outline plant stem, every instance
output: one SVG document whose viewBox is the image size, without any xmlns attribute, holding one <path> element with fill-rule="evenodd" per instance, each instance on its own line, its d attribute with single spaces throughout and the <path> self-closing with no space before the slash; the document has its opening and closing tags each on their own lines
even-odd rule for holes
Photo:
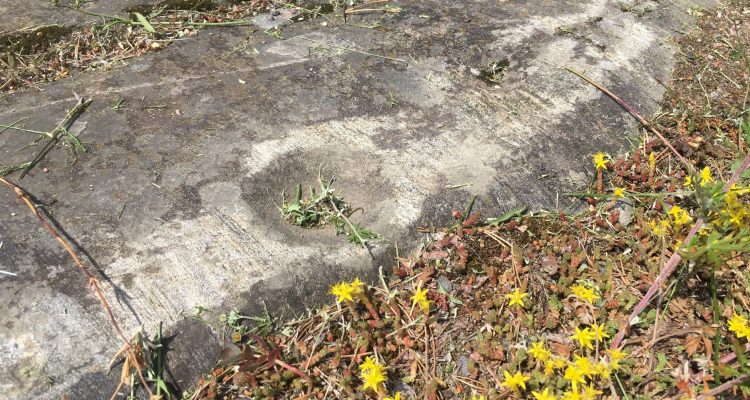
<svg viewBox="0 0 750 400">
<path fill-rule="evenodd" d="M 31 170 L 39 162 L 55 147 L 61 135 L 65 134 L 69 134 L 68 130 L 77 117 L 92 103 L 92 99 L 86 100 L 81 97 L 73 109 L 69 110 L 64 118 L 59 123 L 56 128 L 48 133 L 50 138 L 43 148 L 37 154 L 27 167 L 25 167 L 20 175 L 20 179 L 23 179 Z"/>
<path fill-rule="evenodd" d="M 630 105 L 607 89 L 601 85 L 595 82 L 581 73 L 574 70 L 566 66 L 565 69 L 581 78 L 605 94 L 609 97 L 634 117 L 643 126 L 658 136 L 661 140 L 676 156 L 686 167 L 692 173 L 693 167 L 673 146 L 653 125 L 636 111 L 635 108 Z"/>
<path fill-rule="evenodd" d="M 715 325 L 720 326 L 720 317 L 721 313 L 718 302 L 717 287 L 716 265 L 714 265 L 711 270 L 710 289 L 711 287 L 711 297 L 713 313 L 713 321 Z M 719 361 L 719 354 L 721 342 L 721 336 L 718 331 L 714 334 L 713 343 L 713 350 L 714 366 L 713 370 L 714 378 L 714 382 L 719 382 L 720 378 L 718 369 Z"/>
</svg>

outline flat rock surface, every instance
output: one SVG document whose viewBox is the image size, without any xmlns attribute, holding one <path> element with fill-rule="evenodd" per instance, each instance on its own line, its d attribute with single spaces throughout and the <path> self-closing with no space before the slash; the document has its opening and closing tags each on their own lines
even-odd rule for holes
<svg viewBox="0 0 750 400">
<path fill-rule="evenodd" d="M 81 95 L 94 101 L 71 128 L 91 150 L 74 160 L 62 145 L 19 183 L 37 198 L 87 254 L 86 265 L 99 270 L 115 313 L 128 335 L 143 325 L 152 333 L 160 320 L 170 336 L 169 377 L 179 388 L 188 386 L 214 362 L 220 340 L 213 329 L 179 315 L 201 305 L 216 314 L 236 307 L 248 313 L 259 310 L 264 301 L 271 310 L 302 309 L 322 300 L 330 282 L 359 276 L 372 278 L 380 265 L 390 268 L 396 242 L 402 253 L 417 249 L 416 226 L 449 223 L 451 208 L 462 208 L 474 194 L 479 195 L 476 208 L 487 218 L 521 205 L 550 209 L 571 207 L 565 193 L 583 188 L 592 178 L 591 154 L 599 150 L 617 152 L 636 131 L 632 118 L 599 92 L 564 69 L 571 66 L 607 86 L 647 115 L 656 111 L 673 63 L 672 37 L 690 29 L 692 21 L 685 7 L 671 2 L 640 2 L 652 12 L 626 12 L 617 2 L 606 0 L 531 1 L 476 1 L 416 0 L 399 4 L 401 13 L 352 17 L 346 26 L 334 15 L 284 27 L 281 40 L 249 27 L 201 31 L 197 36 L 113 68 L 80 75 L 0 99 L 0 122 L 7 124 L 24 117 L 27 129 L 51 130 Z M 9 189 L 0 189 L 0 269 L 18 274 L 0 277 L 0 399 L 58 399 L 66 392 L 74 399 L 109 398 L 120 371 L 106 375 L 108 363 L 120 344 L 98 302 L 66 254 Z M 372 244 L 373 257 L 329 229 L 302 230 L 283 220 L 275 204 L 298 183 L 313 184 L 319 170 L 338 177 L 336 192 L 364 211 L 352 218 L 387 238 Z M 19 150 L 35 138 L 30 134 L 6 132 L 0 135 L 0 164 L 28 161 L 34 149 Z M 494 83 L 484 80 L 481 73 L 490 65 L 507 65 Z M 0 2 L 2 19 L 25 12 Z M 379 29 L 362 28 L 378 22 Z"/>
<path fill-rule="evenodd" d="M 56 5 L 52 0 L 26 0 L 22 1 L 12 0 L 0 0 L 0 32 L 6 31 L 10 32 L 21 29 L 47 25 L 73 26 L 92 21 L 102 21 L 103 18 L 81 12 L 82 11 L 99 14 L 125 16 L 129 8 L 140 6 L 150 6 L 158 4 L 160 0 L 106 0 L 84 1 L 77 6 L 78 10 L 74 9 L 75 0 L 59 0 Z"/>
</svg>

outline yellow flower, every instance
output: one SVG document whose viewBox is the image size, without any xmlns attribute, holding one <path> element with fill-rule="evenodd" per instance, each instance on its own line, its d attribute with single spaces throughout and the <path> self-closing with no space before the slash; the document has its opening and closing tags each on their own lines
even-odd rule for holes
<svg viewBox="0 0 750 400">
<path fill-rule="evenodd" d="M 382 393 L 385 389 L 383 383 L 387 380 L 383 370 L 383 366 L 375 361 L 371 361 L 367 367 L 363 368 L 360 365 L 362 379 L 364 383 L 363 387 L 363 391 L 370 389 L 377 393 Z M 368 360 L 364 363 L 367 364 Z"/>
<path fill-rule="evenodd" d="M 402 393 L 398 392 L 392 397 L 387 397 L 383 400 L 401 400 L 401 394 Z"/>
<path fill-rule="evenodd" d="M 359 294 L 364 293 L 364 283 L 357 278 L 355 278 L 355 279 L 350 285 L 352 288 L 354 294 Z"/>
<path fill-rule="evenodd" d="M 606 169 L 607 167 L 607 161 L 608 155 L 605 153 L 599 152 L 593 155 L 593 161 L 597 170 L 602 169 Z"/>
<path fill-rule="evenodd" d="M 412 303 L 412 307 L 418 303 L 423 310 L 429 310 L 430 304 L 429 300 L 427 298 L 428 289 L 423 289 L 417 288 L 415 294 L 411 297 Z"/>
<path fill-rule="evenodd" d="M 523 299 L 524 298 L 528 295 L 527 293 L 523 293 L 517 288 L 511 293 L 506 295 L 505 297 L 510 300 L 509 306 L 512 306 L 516 304 L 520 305 L 522 307 L 524 306 Z"/>
<path fill-rule="evenodd" d="M 710 168 L 707 166 L 701 170 L 700 177 L 700 182 L 701 186 L 703 186 L 709 183 L 714 181 Z"/>
<path fill-rule="evenodd" d="M 652 172 L 655 170 L 656 164 L 656 158 L 654 153 L 652 151 L 649 155 L 649 167 Z"/>
<path fill-rule="evenodd" d="M 484 396 L 476 396 L 472 395 L 471 400 L 486 400 L 486 397 Z"/>
<path fill-rule="evenodd" d="M 553 395 L 549 394 L 549 388 L 545 388 L 543 392 L 532 391 L 532 393 L 533 397 L 537 400 L 554 400 L 557 398 Z"/>
<path fill-rule="evenodd" d="M 532 343 L 531 350 L 528 350 L 528 354 L 529 354 L 538 360 L 545 362 L 544 361 L 548 360 L 552 353 L 544 347 L 543 341 L 538 341 L 540 342 Z"/>
<path fill-rule="evenodd" d="M 562 358 L 554 356 L 552 356 L 544 362 L 545 369 L 545 375 L 550 375 L 554 374 L 555 369 L 563 369 L 566 365 L 566 360 Z"/>
<path fill-rule="evenodd" d="M 570 338 L 578 341 L 581 348 L 585 347 L 593 350 L 592 342 L 596 337 L 594 333 L 588 328 L 582 329 L 576 328 L 576 333 L 570 337 Z"/>
<path fill-rule="evenodd" d="M 570 381 L 573 392 L 577 392 L 577 388 L 579 383 L 581 384 L 585 384 L 585 377 L 583 372 L 575 365 L 570 365 L 565 369 L 564 379 Z"/>
<path fill-rule="evenodd" d="M 608 364 L 604 362 L 598 362 L 594 367 L 595 373 L 604 380 L 609 380 L 611 376 L 612 369 L 609 364 Z"/>
<path fill-rule="evenodd" d="M 575 355 L 573 365 L 578 368 L 581 373 L 588 378 L 596 374 L 596 372 L 591 362 L 588 358 Z"/>
<path fill-rule="evenodd" d="M 605 338 L 609 338 L 609 334 L 604 331 L 604 325 L 602 324 L 592 324 L 591 326 L 592 332 L 594 335 L 597 341 L 601 342 Z"/>
<path fill-rule="evenodd" d="M 678 227 L 685 224 L 689 223 L 692 219 L 686 210 L 682 209 L 679 205 L 673 205 L 667 213 L 673 217 L 675 225 Z"/>
<path fill-rule="evenodd" d="M 517 372 L 513 375 L 510 375 L 507 371 L 503 371 L 505 379 L 501 386 L 509 388 L 513 390 L 518 390 L 519 387 L 524 390 L 526 389 L 525 382 L 531 378 L 525 376 L 519 372 Z"/>
<path fill-rule="evenodd" d="M 654 220 L 649 221 L 649 225 L 653 234 L 657 236 L 662 236 L 666 235 L 671 227 L 671 223 L 667 220 L 663 220 L 658 224 Z"/>
<path fill-rule="evenodd" d="M 599 295 L 595 291 L 595 290 L 591 288 L 587 288 L 581 285 L 576 285 L 571 288 L 573 295 L 589 303 L 594 303 L 592 302 L 599 299 Z"/>
<path fill-rule="evenodd" d="M 620 198 L 625 196 L 624 188 L 615 187 L 613 190 L 613 197 L 616 198 Z"/>
<path fill-rule="evenodd" d="M 359 369 L 360 367 L 360 372 L 363 372 L 371 370 L 374 368 L 377 368 L 379 364 L 377 363 L 373 357 L 368 356 L 362 364 L 360 364 Z"/>
<path fill-rule="evenodd" d="M 748 326 L 748 322 L 746 318 L 740 315 L 735 314 L 728 322 L 728 328 L 730 332 L 734 332 L 737 338 L 740 339 L 744 337 L 750 337 L 750 327 Z"/>
<path fill-rule="evenodd" d="M 563 395 L 562 400 L 581 400 L 581 397 L 579 393 L 575 390 L 571 391 L 566 391 Z"/>
<path fill-rule="evenodd" d="M 608 349 L 607 353 L 609 357 L 609 365 L 614 371 L 620 368 L 619 362 L 627 357 L 626 353 L 618 349 Z"/>
<path fill-rule="evenodd" d="M 598 398 L 597 395 L 601 395 L 603 392 L 595 388 L 591 382 L 584 390 L 583 400 L 595 400 Z"/>
<path fill-rule="evenodd" d="M 350 284 L 343 282 L 334 285 L 329 292 L 337 297 L 337 302 L 341 303 L 346 300 L 353 301 L 354 288 Z"/>
<path fill-rule="evenodd" d="M 688 175 L 688 176 L 685 177 L 683 182 L 683 186 L 689 188 L 693 188 L 694 186 L 692 179 L 692 177 Z"/>
<path fill-rule="evenodd" d="M 555 372 L 555 365 L 554 360 L 550 359 L 544 362 L 544 374 L 547 376 L 553 375 Z"/>
<path fill-rule="evenodd" d="M 331 287 L 330 293 L 337 296 L 337 302 L 341 303 L 346 300 L 350 301 L 354 301 L 353 296 L 360 295 L 364 293 L 364 283 L 357 278 L 350 283 L 342 282 L 336 284 Z"/>
</svg>

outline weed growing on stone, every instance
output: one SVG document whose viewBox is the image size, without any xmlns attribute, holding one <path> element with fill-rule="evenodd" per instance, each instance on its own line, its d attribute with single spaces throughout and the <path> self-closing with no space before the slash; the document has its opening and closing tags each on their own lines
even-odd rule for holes
<svg viewBox="0 0 750 400">
<path fill-rule="evenodd" d="M 361 208 L 354 209 L 351 205 L 336 195 L 333 185 L 335 181 L 335 176 L 325 180 L 319 173 L 318 180 L 319 187 L 317 191 L 311 185 L 308 197 L 303 197 L 302 184 L 297 184 L 293 199 L 288 202 L 282 193 L 282 204 L 279 208 L 284 218 L 291 223 L 304 228 L 311 228 L 332 225 L 337 234 L 345 234 L 352 243 L 363 246 L 367 251 L 367 242 L 379 238 L 378 234 L 360 225 L 352 223 L 349 218 L 357 211 L 361 211 Z"/>
</svg>

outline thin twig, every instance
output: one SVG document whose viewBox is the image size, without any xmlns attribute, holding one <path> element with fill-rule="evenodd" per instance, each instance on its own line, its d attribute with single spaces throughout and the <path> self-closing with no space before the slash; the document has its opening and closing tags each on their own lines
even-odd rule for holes
<svg viewBox="0 0 750 400">
<path fill-rule="evenodd" d="M 46 145 L 42 149 L 22 172 L 19 179 L 23 179 L 34 166 L 39 162 L 54 148 L 58 141 L 61 134 L 67 134 L 68 130 L 77 117 L 92 103 L 92 99 L 86 100 L 81 97 L 73 109 L 69 110 L 64 118 L 60 122 L 55 129 L 50 132 L 50 138 Z"/>
<path fill-rule="evenodd" d="M 728 390 L 749 380 L 750 380 L 750 374 L 744 375 L 722 384 L 704 393 L 697 397 L 698 400 L 704 400 L 713 399 L 715 396 Z"/>
<path fill-rule="evenodd" d="M 123 333 L 105 296 L 99 280 L 84 266 L 76 251 L 70 243 L 64 239 L 62 235 L 47 220 L 44 215 L 32 201 L 30 195 L 23 189 L 1 176 L 0 181 L 13 190 L 17 195 L 27 206 L 37 218 L 41 224 L 62 246 L 72 259 L 78 268 L 87 278 L 91 287 L 108 316 L 111 324 L 119 337 L 123 340 L 124 346 L 129 352 L 128 357 L 132 357 L 132 363 L 138 373 L 141 382 L 148 393 L 153 397 L 153 393 L 144 377 L 141 366 L 136 357 L 135 349 L 128 338 Z"/>
<path fill-rule="evenodd" d="M 17 129 L 15 126 L 20 123 L 29 118 L 25 117 L 24 117 L 9 125 L 0 125 L 0 127 L 4 128 L 1 131 L 0 129 L 0 134 L 4 133 L 7 129 Z"/>
<path fill-rule="evenodd" d="M 373 259 L 375 257 L 370 250 L 365 239 L 361 237 L 358 230 L 337 206 L 335 200 L 327 197 L 326 198 L 334 210 L 347 224 L 352 232 L 357 238 L 364 249 Z M 323 185 L 322 174 L 321 170 L 319 169 L 318 179 L 321 185 Z"/>
<path fill-rule="evenodd" d="M 658 136 L 661 140 L 676 156 L 688 169 L 690 171 L 694 170 L 692 164 L 688 162 L 658 130 L 655 126 L 638 113 L 635 109 L 623 100 L 601 85 L 595 82 L 581 73 L 576 71 L 569 67 L 565 67 L 566 70 L 574 74 L 587 82 L 608 96 L 635 118 L 637 119 L 640 124 Z"/>
</svg>

